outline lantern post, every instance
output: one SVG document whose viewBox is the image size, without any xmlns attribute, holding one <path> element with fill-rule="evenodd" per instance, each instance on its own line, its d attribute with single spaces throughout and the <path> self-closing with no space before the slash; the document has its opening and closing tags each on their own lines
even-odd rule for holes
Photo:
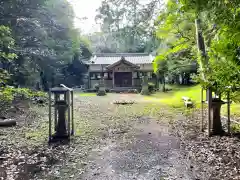
<svg viewBox="0 0 240 180">
<path fill-rule="evenodd" d="M 74 133 L 74 129 L 73 110 L 73 90 L 65 86 L 63 87 L 55 87 L 51 89 L 50 88 L 49 95 L 49 142 L 52 142 L 64 140 L 70 140 L 70 136 L 75 134 Z M 52 100 L 52 96 L 53 98 L 53 103 Z"/>
</svg>

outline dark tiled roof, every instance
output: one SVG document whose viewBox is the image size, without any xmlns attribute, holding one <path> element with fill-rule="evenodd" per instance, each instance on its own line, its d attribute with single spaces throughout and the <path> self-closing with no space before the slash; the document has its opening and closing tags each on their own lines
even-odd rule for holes
<svg viewBox="0 0 240 180">
<path fill-rule="evenodd" d="M 121 59 L 123 57 L 128 61 L 131 63 L 136 64 L 151 64 L 154 59 L 155 58 L 151 55 L 146 53 L 104 53 L 102 54 L 97 54 L 93 55 L 93 56 L 90 60 L 90 64 L 104 64 L 109 65 L 115 63 Z"/>
</svg>

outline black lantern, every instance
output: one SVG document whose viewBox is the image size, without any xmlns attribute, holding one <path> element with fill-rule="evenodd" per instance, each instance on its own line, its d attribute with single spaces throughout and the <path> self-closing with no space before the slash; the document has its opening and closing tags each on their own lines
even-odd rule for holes
<svg viewBox="0 0 240 180">
<path fill-rule="evenodd" d="M 74 129 L 73 110 L 73 90 L 63 85 L 65 87 L 57 87 L 50 89 L 49 94 L 49 142 L 51 142 L 61 140 L 70 140 L 70 136 L 75 134 L 74 133 Z M 53 104 L 52 101 L 52 95 L 54 98 Z M 52 107 L 54 112 L 52 115 Z M 52 123 L 52 119 L 54 119 L 54 123 Z"/>
</svg>

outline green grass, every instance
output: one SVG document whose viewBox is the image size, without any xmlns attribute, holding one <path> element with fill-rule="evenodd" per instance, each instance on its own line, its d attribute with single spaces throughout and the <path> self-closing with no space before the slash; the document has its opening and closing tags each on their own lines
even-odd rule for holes
<svg viewBox="0 0 240 180">
<path fill-rule="evenodd" d="M 79 96 L 86 97 L 86 96 L 88 97 L 91 96 L 89 97 L 96 96 L 96 93 L 79 93 Z"/>
<path fill-rule="evenodd" d="M 167 87 L 172 89 L 172 91 L 166 92 L 158 92 L 145 98 L 150 99 L 161 102 L 175 108 L 179 108 L 184 107 L 184 102 L 183 104 L 182 97 L 185 96 L 191 98 L 191 99 L 197 107 L 200 107 L 201 97 L 201 89 L 199 85 L 195 86 L 169 86 Z"/>
<path fill-rule="evenodd" d="M 170 86 L 168 85 L 167 87 L 172 89 L 172 91 L 166 92 L 158 92 L 150 96 L 146 96 L 145 98 L 153 101 L 154 102 L 160 102 L 170 106 L 174 108 L 183 108 L 184 106 L 184 102 L 183 104 L 182 97 L 185 96 L 191 98 L 196 107 L 196 108 L 200 108 L 201 104 L 201 89 L 200 85 L 192 86 L 179 86 L 173 85 L 175 86 Z M 240 104 L 238 103 L 235 103 L 231 104 L 231 110 L 230 108 L 231 113 L 231 117 L 232 116 L 240 117 Z M 223 105 L 222 108 L 222 113 L 223 115 L 227 115 L 227 105 Z M 206 98 L 206 93 L 204 93 L 204 101 Z"/>
<path fill-rule="evenodd" d="M 231 116 L 236 117 L 240 117 L 240 104 L 232 103 L 234 104 L 231 104 L 230 112 Z M 223 115 L 227 115 L 227 105 L 223 105 L 222 109 L 222 113 Z"/>
</svg>

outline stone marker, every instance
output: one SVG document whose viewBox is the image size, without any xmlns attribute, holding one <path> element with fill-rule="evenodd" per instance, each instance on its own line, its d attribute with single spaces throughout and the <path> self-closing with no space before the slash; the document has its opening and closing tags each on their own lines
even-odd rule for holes
<svg viewBox="0 0 240 180">
<path fill-rule="evenodd" d="M 141 94 L 144 95 L 149 95 L 150 93 L 148 87 L 148 77 L 146 76 L 145 75 L 142 79 L 142 87 Z"/>
<path fill-rule="evenodd" d="M 182 99 L 184 102 L 185 107 L 189 108 L 193 108 L 193 101 L 192 103 L 191 98 L 187 97 L 182 97 Z"/>
<path fill-rule="evenodd" d="M 97 96 L 105 96 L 106 94 L 106 93 L 103 77 L 100 81 L 99 85 L 99 89 L 97 93 Z"/>
</svg>

